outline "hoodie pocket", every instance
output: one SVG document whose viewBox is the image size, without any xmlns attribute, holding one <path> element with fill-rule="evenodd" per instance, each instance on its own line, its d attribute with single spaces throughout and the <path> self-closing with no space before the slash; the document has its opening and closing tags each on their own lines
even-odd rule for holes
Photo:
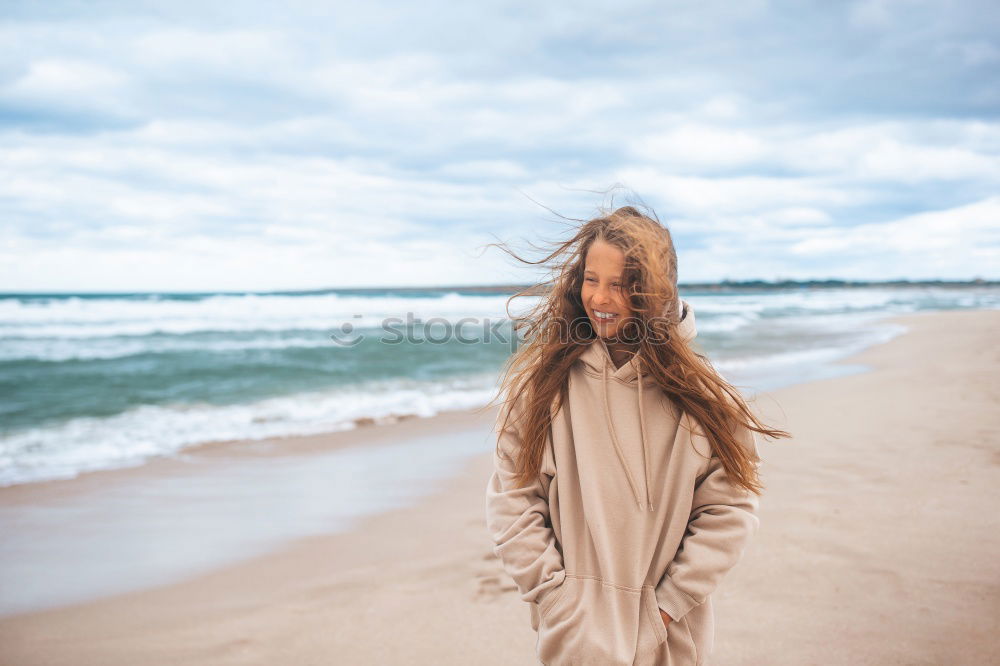
<svg viewBox="0 0 1000 666">
<path fill-rule="evenodd" d="M 643 586 L 642 591 L 642 605 L 648 621 L 639 625 L 639 634 L 636 655 L 641 656 L 656 649 L 668 639 L 668 631 L 661 615 L 653 586 Z M 645 630 L 647 635 L 642 635 Z"/>
<path fill-rule="evenodd" d="M 559 600 L 563 593 L 565 588 L 565 579 L 563 583 L 550 590 L 548 594 L 543 598 L 542 602 L 538 604 L 540 617 L 544 617 L 555 603 Z"/>
<path fill-rule="evenodd" d="M 667 633 L 657 610 L 653 587 L 635 588 L 612 584 L 591 576 L 567 574 L 563 583 L 548 596 L 541 607 L 536 652 L 541 662 L 547 666 L 574 665 L 631 665 L 637 656 L 651 652 L 667 640 Z"/>
</svg>

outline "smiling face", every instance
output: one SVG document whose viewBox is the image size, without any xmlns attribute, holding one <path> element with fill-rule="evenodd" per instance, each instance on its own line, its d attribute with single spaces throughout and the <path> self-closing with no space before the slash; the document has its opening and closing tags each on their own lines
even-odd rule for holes
<svg viewBox="0 0 1000 666">
<path fill-rule="evenodd" d="M 581 299 L 594 331 L 602 338 L 615 339 L 626 321 L 633 313 L 627 302 L 622 280 L 625 263 L 624 253 L 618 248 L 598 238 L 592 243 L 585 256 L 584 275 L 581 290 Z"/>
</svg>

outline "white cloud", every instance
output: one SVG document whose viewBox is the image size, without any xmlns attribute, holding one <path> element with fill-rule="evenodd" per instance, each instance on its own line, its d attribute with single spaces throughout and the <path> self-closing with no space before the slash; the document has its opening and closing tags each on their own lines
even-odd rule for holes
<svg viewBox="0 0 1000 666">
<path fill-rule="evenodd" d="M 830 223 L 831 219 L 830 215 L 824 211 L 814 208 L 800 207 L 777 209 L 771 213 L 770 220 L 779 225 L 798 226 L 807 226 Z"/>
<path fill-rule="evenodd" d="M 808 126 L 758 126 L 753 131 L 703 124 L 684 124 L 665 132 L 643 134 L 630 142 L 631 154 L 638 159 L 680 174 L 695 174 L 741 167 L 768 170 L 779 169 L 802 174 L 827 174 L 849 181 L 915 183 L 932 180 L 978 180 L 1000 184 L 1000 153 L 986 135 L 996 131 L 996 126 L 981 126 L 981 138 L 969 140 L 976 128 L 959 124 L 940 128 L 916 121 L 841 126 L 834 129 Z"/>
<path fill-rule="evenodd" d="M 39 99 L 64 97 L 68 95 L 104 95 L 112 92 L 126 81 L 126 77 L 119 72 L 92 63 L 68 60 L 53 59 L 35 61 L 29 66 L 26 74 L 12 83 L 7 89 L 13 95 Z"/>
<path fill-rule="evenodd" d="M 931 180 L 967 180 L 1000 181 L 1000 156 L 963 147 L 920 143 L 921 125 L 895 122 L 876 125 L 862 125 L 804 135 L 789 140 L 777 150 L 777 161 L 795 169 L 816 172 L 840 172 L 849 177 L 870 181 L 916 182 Z"/>
<path fill-rule="evenodd" d="M 527 180 L 531 174 L 521 164 L 508 160 L 471 160 L 467 161 L 450 163 L 442 166 L 438 171 L 441 175 L 452 177 L 459 177 L 467 179 L 486 178 L 496 180 Z"/>
<path fill-rule="evenodd" d="M 678 213 L 694 217 L 719 216 L 784 208 L 790 205 L 822 208 L 862 204 L 871 198 L 872 194 L 861 191 L 853 191 L 819 179 L 806 177 L 786 178 L 755 176 L 722 177 L 716 178 L 671 176 L 668 172 L 647 168 L 623 170 L 619 173 L 623 182 L 637 191 L 656 193 L 656 197 Z"/>
<path fill-rule="evenodd" d="M 722 167 L 752 163 L 766 155 L 766 144 L 752 133 L 744 130 L 734 130 L 697 124 L 685 124 L 664 132 L 645 136 L 631 142 L 630 149 L 632 154 L 642 159 L 666 164 Z"/>
<path fill-rule="evenodd" d="M 1000 125 L 992 114 L 997 89 L 987 71 L 999 56 L 989 5 L 974 1 L 951 10 L 909 0 L 807 5 L 775 11 L 765 2 L 619 6 L 525 7 L 519 15 L 489 7 L 407 6 L 382 2 L 334 11 L 310 7 L 276 11 L 271 4 L 250 2 L 212 10 L 181 0 L 151 14 L 108 6 L 54 5 L 60 20 L 31 16 L 31 6 L 0 28 L 0 189 L 5 204 L 3 288 L 74 287 L 166 285 L 179 280 L 206 289 L 278 282 L 282 287 L 402 282 L 482 282 L 507 264 L 465 262 L 462 250 L 471 242 L 524 237 L 532 226 L 550 239 L 564 229 L 519 192 L 573 218 L 591 214 L 604 188 L 621 181 L 649 201 L 691 249 L 681 248 L 703 279 L 870 272 L 862 277 L 971 271 L 1000 244 L 990 227 L 975 222 L 993 215 L 962 207 L 1000 190 Z M 921 229 L 954 250 L 932 257 L 910 229 Z M 856 252 L 869 237 L 883 258 Z"/>
<path fill-rule="evenodd" d="M 1000 197 L 992 197 L 974 203 L 947 210 L 925 212 L 906 216 L 889 222 L 858 225 L 846 228 L 828 228 L 816 231 L 817 235 L 791 246 L 788 251 L 800 255 L 831 255 L 835 253 L 860 253 L 883 256 L 891 260 L 905 254 L 908 260 L 919 266 L 921 262 L 944 255 L 954 262 L 966 261 L 977 254 L 978 248 L 1000 245 Z M 974 269 L 988 271 L 991 267 L 980 264 Z"/>
<path fill-rule="evenodd" d="M 182 66 L 200 69 L 223 70 L 239 76 L 259 74 L 261 69 L 272 71 L 285 68 L 295 60 L 291 56 L 295 49 L 282 32 L 268 29 L 240 30 L 200 30 L 169 28 L 140 34 L 132 39 L 130 51 L 136 64 L 157 68 Z"/>
<path fill-rule="evenodd" d="M 746 100 L 742 99 L 741 96 L 733 94 L 722 94 L 713 96 L 701 105 L 701 115 L 708 118 L 726 121 L 735 120 L 743 115 L 743 110 L 746 105 Z"/>
<path fill-rule="evenodd" d="M 32 61 L 29 65 L 26 72 L 3 89 L 4 96 L 16 99 L 34 101 L 53 101 L 60 102 L 68 99 L 75 100 L 94 101 L 104 96 L 116 94 L 127 82 L 128 78 L 124 73 L 99 64 L 83 61 L 55 58 Z"/>
<path fill-rule="evenodd" d="M 815 279 L 834 278 L 862 280 L 879 279 L 964 279 L 995 276 L 1000 254 L 1000 198 L 992 197 L 975 203 L 950 209 L 911 215 L 885 222 L 859 225 L 852 227 L 836 226 L 795 230 L 795 238 L 774 236 L 772 227 L 758 228 L 750 224 L 726 237 L 713 239 L 707 246 L 679 252 L 679 263 L 682 281 L 764 278 Z"/>
</svg>

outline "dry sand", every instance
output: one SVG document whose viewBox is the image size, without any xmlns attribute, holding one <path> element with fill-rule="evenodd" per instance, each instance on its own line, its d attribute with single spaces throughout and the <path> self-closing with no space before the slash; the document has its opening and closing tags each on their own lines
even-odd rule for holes
<svg viewBox="0 0 1000 666">
<path fill-rule="evenodd" d="M 917 313 L 894 319 L 910 328 L 905 335 L 846 360 L 871 366 L 871 371 L 762 393 L 754 404 L 769 424 L 793 432 L 794 439 L 762 443 L 764 492 L 759 534 L 715 595 L 717 618 L 714 664 L 780 665 L 831 664 L 1000 664 L 1000 348 L 1000 310 Z M 282 664 L 535 664 L 528 610 L 493 555 L 484 521 L 484 488 L 491 470 L 489 455 L 480 455 L 420 504 L 380 515 L 350 533 L 299 540 L 276 552 L 179 583 L 75 606 L 0 619 L 0 664 Z M 473 421 L 488 432 L 493 410 L 354 431 L 380 432 L 379 437 L 400 435 L 410 428 L 453 428 Z M 100 476 L 89 475 L 76 481 L 11 488 L 0 501 L 34 501 L 50 493 L 81 493 Z M 103 475 L 170 474 L 170 462 Z M 324 438 L 299 441 L 303 451 L 324 448 Z"/>
</svg>

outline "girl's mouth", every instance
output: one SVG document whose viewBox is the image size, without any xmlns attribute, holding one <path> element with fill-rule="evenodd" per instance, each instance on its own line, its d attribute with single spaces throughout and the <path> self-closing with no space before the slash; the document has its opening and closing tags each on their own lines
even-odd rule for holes
<svg viewBox="0 0 1000 666">
<path fill-rule="evenodd" d="M 618 314 L 614 313 L 610 313 L 601 311 L 595 309 L 594 312 L 596 318 L 601 321 L 612 321 L 618 317 Z"/>
</svg>

